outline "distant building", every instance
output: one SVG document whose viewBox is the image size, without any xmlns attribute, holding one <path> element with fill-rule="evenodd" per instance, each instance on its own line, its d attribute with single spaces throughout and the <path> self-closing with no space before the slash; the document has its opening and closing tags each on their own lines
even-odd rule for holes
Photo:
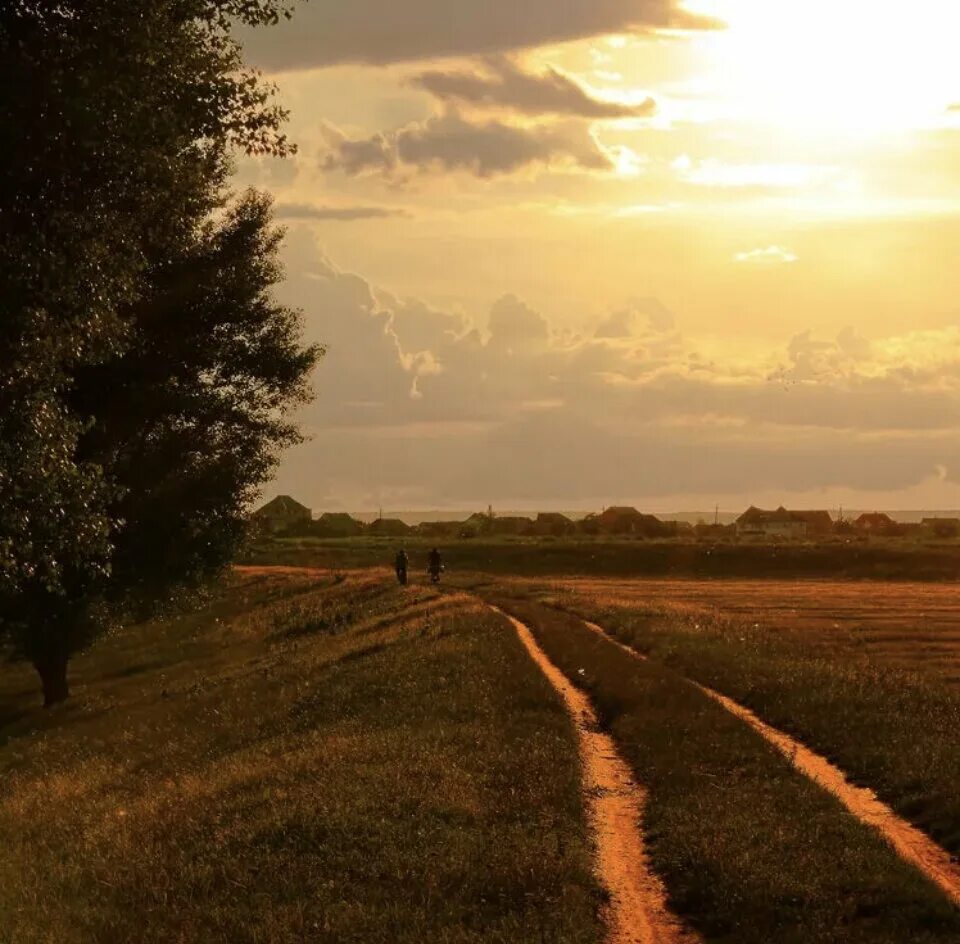
<svg viewBox="0 0 960 944">
<path fill-rule="evenodd" d="M 457 538 L 464 527 L 464 522 L 452 521 L 439 521 L 429 522 L 425 521 L 420 523 L 415 530 L 419 535 L 432 538 Z"/>
<path fill-rule="evenodd" d="M 488 528 L 489 533 L 497 535 L 520 535 L 528 532 L 532 528 L 533 523 L 532 519 L 525 517 L 508 517 L 495 517 L 489 521 Z"/>
<path fill-rule="evenodd" d="M 575 533 L 576 525 L 571 519 L 560 513 L 540 513 L 530 529 L 531 533 L 541 536 L 563 536 Z"/>
<path fill-rule="evenodd" d="M 292 527 L 312 522 L 312 511 L 289 496 L 282 494 L 251 514 L 252 520 L 267 532 L 275 533 L 287 530 Z"/>
<path fill-rule="evenodd" d="M 758 536 L 796 539 L 821 534 L 829 534 L 833 527 L 833 521 L 828 511 L 790 511 L 783 507 L 770 511 L 751 506 L 746 512 L 737 519 L 736 526 L 737 534 L 743 536 Z"/>
<path fill-rule="evenodd" d="M 643 514 L 633 507 L 625 506 L 616 506 L 605 509 L 590 525 L 595 526 L 600 533 L 624 535 L 629 534 L 650 537 L 659 537 L 668 536 L 676 529 L 672 529 L 653 515 Z"/>
<path fill-rule="evenodd" d="M 942 539 L 947 539 L 960 537 L 960 519 L 956 518 L 924 518 L 921 523 L 921 528 L 922 532 L 925 536 Z"/>
<path fill-rule="evenodd" d="M 884 513 L 866 513 L 860 515 L 853 523 L 855 529 L 863 533 L 887 535 L 892 534 L 898 531 L 898 525 L 890 516 Z"/>
<path fill-rule="evenodd" d="M 365 528 L 363 523 L 356 520 L 346 513 L 324 513 L 314 523 L 312 531 L 318 536 L 336 538 L 357 536 L 363 533 Z"/>
<path fill-rule="evenodd" d="M 399 519 L 379 518 L 367 525 L 367 533 L 380 536 L 391 537 L 398 537 L 410 534 L 413 529 L 403 521 Z"/>
</svg>

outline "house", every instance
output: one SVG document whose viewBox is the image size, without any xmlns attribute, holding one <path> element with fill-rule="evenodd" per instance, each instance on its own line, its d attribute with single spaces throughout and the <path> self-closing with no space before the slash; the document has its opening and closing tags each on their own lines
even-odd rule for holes
<svg viewBox="0 0 960 944">
<path fill-rule="evenodd" d="M 348 513 L 324 513 L 315 522 L 312 530 L 314 534 L 323 537 L 340 538 L 357 536 L 363 533 L 364 529 L 363 523 L 352 518 Z"/>
<path fill-rule="evenodd" d="M 924 536 L 941 539 L 946 538 L 955 538 L 960 537 L 960 519 L 956 518 L 944 518 L 937 517 L 933 518 L 924 518 L 921 523 L 921 529 Z"/>
<path fill-rule="evenodd" d="M 540 513 L 530 528 L 530 533 L 540 536 L 563 536 L 571 534 L 576 530 L 575 523 L 563 514 L 557 513 Z"/>
<path fill-rule="evenodd" d="M 860 515 L 853 523 L 854 527 L 858 532 L 885 535 L 896 533 L 899 529 L 897 523 L 888 515 L 884 513 L 866 513 Z"/>
<path fill-rule="evenodd" d="M 289 496 L 282 495 L 275 498 L 253 513 L 251 517 L 254 522 L 265 531 L 271 533 L 279 533 L 298 525 L 309 524 L 312 520 L 312 511 Z"/>
<path fill-rule="evenodd" d="M 832 517 L 828 511 L 816 510 L 810 511 L 793 511 L 791 514 L 807 523 L 807 536 L 827 535 L 833 531 L 834 523 Z"/>
<path fill-rule="evenodd" d="M 648 537 L 662 537 L 670 535 L 671 529 L 653 515 L 643 514 L 633 507 L 625 506 L 615 506 L 606 509 L 597 517 L 595 522 L 598 529 L 601 533 L 614 534 L 630 534 Z"/>
<path fill-rule="evenodd" d="M 764 510 L 752 506 L 737 519 L 736 526 L 737 534 L 743 536 L 759 536 L 781 538 L 802 538 L 814 535 L 831 533 L 834 524 L 828 511 L 790 511 L 782 506 L 773 511 Z"/>
<path fill-rule="evenodd" d="M 400 519 L 379 518 L 367 525 L 367 533 L 374 535 L 388 537 L 400 537 L 405 536 L 411 533 L 412 528 Z"/>
</svg>

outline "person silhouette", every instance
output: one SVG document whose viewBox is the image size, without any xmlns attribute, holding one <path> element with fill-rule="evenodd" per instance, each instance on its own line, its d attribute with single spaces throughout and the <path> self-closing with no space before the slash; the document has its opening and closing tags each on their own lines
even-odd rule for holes
<svg viewBox="0 0 960 944">
<path fill-rule="evenodd" d="M 401 548 L 396 555 L 395 564 L 395 568 L 398 581 L 402 585 L 407 585 L 407 575 L 409 560 L 408 556 L 404 548 Z"/>
<path fill-rule="evenodd" d="M 428 555 L 428 570 L 432 583 L 438 583 L 440 579 L 440 575 L 443 569 L 442 558 L 437 548 L 433 548 Z"/>
</svg>

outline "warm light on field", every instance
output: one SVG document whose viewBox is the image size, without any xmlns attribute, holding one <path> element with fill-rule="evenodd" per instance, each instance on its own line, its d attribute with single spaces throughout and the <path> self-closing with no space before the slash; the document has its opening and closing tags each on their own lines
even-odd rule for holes
<svg viewBox="0 0 960 944">
<path fill-rule="evenodd" d="M 803 4 L 786 0 L 698 0 L 689 7 L 722 18 L 730 28 L 702 40 L 710 63 L 711 85 L 740 115 L 770 120 L 809 132 L 844 132 L 856 136 L 926 125 L 945 117 L 947 106 L 960 98 L 960 76 L 956 68 L 954 48 L 960 28 L 960 6 L 950 0 L 918 0 L 908 6 L 864 0 L 808 0 Z"/>
</svg>

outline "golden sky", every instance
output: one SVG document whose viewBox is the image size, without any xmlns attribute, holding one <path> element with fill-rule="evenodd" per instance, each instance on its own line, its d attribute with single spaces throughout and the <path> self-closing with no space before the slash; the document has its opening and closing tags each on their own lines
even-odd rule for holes
<svg viewBox="0 0 960 944">
<path fill-rule="evenodd" d="M 960 4 L 939 0 L 902 3 L 856 0 L 438 0 L 310 0 L 289 24 L 248 37 L 248 53 L 278 83 L 300 151 L 291 162 L 242 160 L 237 181 L 271 189 L 288 232 L 286 297 L 307 311 L 310 335 L 330 343 L 330 354 L 317 376 L 318 401 L 303 416 L 315 439 L 286 459 L 276 486 L 317 507 L 584 507 L 628 501 L 655 510 L 779 501 L 821 507 L 960 507 L 960 353 L 955 246 L 960 245 Z"/>
</svg>

